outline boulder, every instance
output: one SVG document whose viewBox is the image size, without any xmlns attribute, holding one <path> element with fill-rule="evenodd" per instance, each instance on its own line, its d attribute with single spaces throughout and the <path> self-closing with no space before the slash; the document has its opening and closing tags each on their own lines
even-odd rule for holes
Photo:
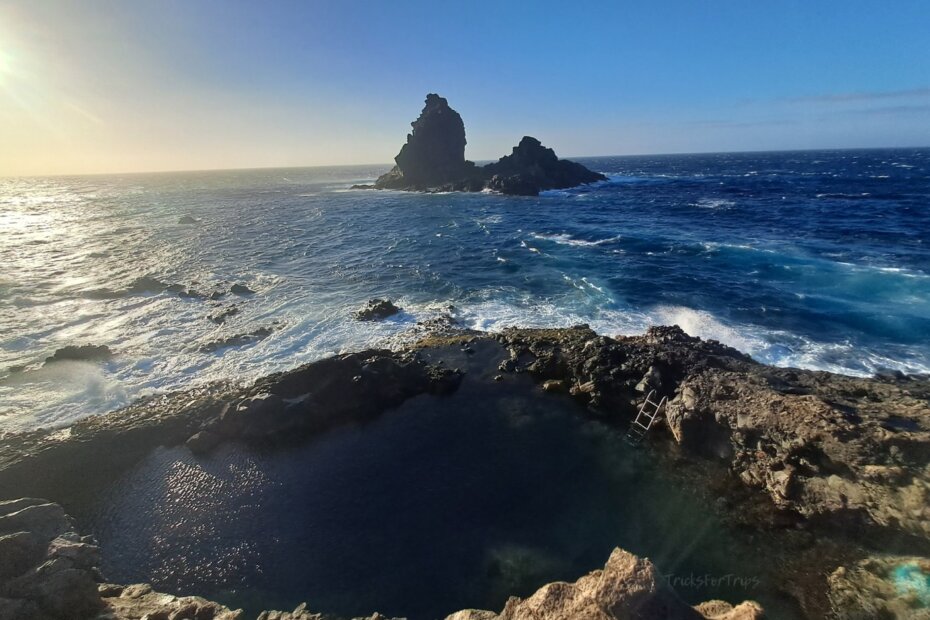
<svg viewBox="0 0 930 620">
<path fill-rule="evenodd" d="M 46 364 L 62 361 L 104 361 L 110 359 L 113 354 L 107 345 L 89 345 L 70 345 L 56 350 L 54 354 L 45 360 Z"/>
<path fill-rule="evenodd" d="M 381 320 L 401 312 L 401 308 L 392 303 L 389 299 L 372 299 L 367 302 L 366 306 L 355 313 L 356 320 L 373 321 Z"/>
<path fill-rule="evenodd" d="M 217 325 L 222 324 L 230 317 L 238 314 L 239 310 L 236 305 L 232 305 L 225 308 L 222 308 L 211 314 L 206 318 Z"/>
<path fill-rule="evenodd" d="M 526 195 L 536 196 L 541 190 L 566 188 L 607 179 L 604 175 L 594 172 L 575 162 L 559 159 L 551 148 L 544 147 L 538 139 L 525 135 L 518 145 L 514 147 L 511 154 L 501 158 L 498 162 L 487 165 L 483 169 L 490 178 L 487 187 L 505 194 Z"/>
<path fill-rule="evenodd" d="M 149 276 L 143 276 L 138 278 L 126 289 L 125 294 L 132 295 L 137 294 L 154 293 L 161 292 L 167 289 L 168 285 L 156 279 Z"/>
<path fill-rule="evenodd" d="M 242 346 L 258 342 L 268 337 L 273 333 L 273 329 L 269 327 L 261 327 L 248 333 L 234 335 L 218 340 L 205 343 L 198 348 L 199 352 L 209 353 L 217 351 L 224 348 Z"/>
<path fill-rule="evenodd" d="M 29 505 L 13 512 L 0 516 L 0 533 L 10 533 L 22 531 L 29 531 L 40 537 L 45 543 L 70 529 L 70 522 L 60 505 L 48 502 L 34 505 Z"/>
<path fill-rule="evenodd" d="M 0 582 L 21 575 L 41 560 L 44 556 L 45 546 L 38 537 L 30 532 L 21 531 L 10 534 L 0 535 Z"/>
<path fill-rule="evenodd" d="M 218 603 L 194 596 L 177 596 L 156 592 L 148 584 L 137 584 L 124 587 L 114 587 L 110 584 L 103 584 L 100 595 L 107 611 L 101 616 L 115 620 L 135 620 L 145 618 L 152 619 L 183 620 L 239 620 L 245 617 L 242 610 L 232 610 Z"/>
<path fill-rule="evenodd" d="M 243 284 L 235 283 L 229 289 L 230 293 L 238 295 L 250 295 L 256 292 L 247 286 Z"/>
<path fill-rule="evenodd" d="M 656 568 L 649 560 L 640 558 L 617 547 L 611 554 L 603 569 L 594 571 L 572 583 L 556 582 L 545 585 L 525 600 L 512 596 L 499 614 L 482 610 L 463 610 L 447 616 L 446 620 L 614 620 L 661 618 L 665 620 L 698 620 L 702 618 L 737 620 L 752 620 L 763 617 L 762 608 L 753 602 L 745 602 L 736 607 L 719 601 L 705 603 L 696 608 L 689 607 L 669 588 L 660 582 Z"/>
<path fill-rule="evenodd" d="M 42 500 L 25 498 L 0 503 L 0 608 L 0 618 L 14 620 L 33 618 L 65 619 L 94 617 L 102 606 L 97 591 L 96 577 L 99 560 L 98 550 L 90 541 L 74 532 L 70 519 L 59 505 Z"/>
</svg>

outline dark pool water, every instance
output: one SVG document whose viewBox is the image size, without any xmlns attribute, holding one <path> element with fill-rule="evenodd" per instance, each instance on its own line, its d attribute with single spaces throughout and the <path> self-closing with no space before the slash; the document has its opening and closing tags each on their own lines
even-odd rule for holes
<svg viewBox="0 0 930 620">
<path fill-rule="evenodd" d="M 630 449 L 616 432 L 582 417 L 572 402 L 543 394 L 518 377 L 497 384 L 468 377 L 454 398 L 418 397 L 366 427 L 341 429 L 300 447 L 268 452 L 228 445 L 206 458 L 196 458 L 183 447 L 159 450 L 112 485 L 85 519 L 103 547 L 106 576 L 120 582 L 150 581 L 161 591 L 202 595 L 251 612 L 267 608 L 289 609 L 306 600 L 313 610 L 351 615 L 378 612 L 419 620 L 438 618 L 462 608 L 500 609 L 510 594 L 526 595 L 552 579 L 572 580 L 602 565 L 615 545 L 652 559 L 687 601 L 754 598 L 771 607 L 779 604 L 752 548 L 722 526 L 707 500 L 655 462 L 648 450 Z"/>
</svg>

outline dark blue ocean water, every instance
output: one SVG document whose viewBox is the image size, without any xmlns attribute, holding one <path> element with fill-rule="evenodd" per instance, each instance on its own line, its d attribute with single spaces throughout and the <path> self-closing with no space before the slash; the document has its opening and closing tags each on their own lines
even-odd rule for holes
<svg viewBox="0 0 930 620">
<path fill-rule="evenodd" d="M 114 408 L 146 393 L 221 378 L 250 378 L 343 350 L 387 342 L 419 320 L 438 315 L 450 305 L 463 326 L 494 330 L 509 325 L 566 325 L 585 322 L 604 334 L 636 333 L 655 323 L 676 323 L 694 335 L 722 340 L 768 363 L 867 375 L 884 368 L 926 373 L 930 363 L 930 149 L 912 149 L 587 158 L 579 161 L 610 176 L 609 182 L 526 198 L 481 194 L 419 194 L 349 190 L 351 184 L 371 180 L 387 167 L 321 168 L 0 180 L 0 260 L 7 266 L 0 280 L 0 377 L 0 418 L 8 429 L 64 423 L 75 417 Z M 100 295 L 126 289 L 142 275 L 207 291 L 241 281 L 257 291 L 252 297 L 209 301 L 156 292 Z M 87 343 L 108 344 L 117 354 L 110 363 L 38 369 L 42 359 L 62 345 Z M 351 318 L 352 310 L 375 295 L 396 299 L 408 312 L 382 324 L 360 324 Z M 253 344 L 202 353 L 201 344 L 272 325 L 272 336 Z M 205 316 L 236 301 L 240 312 L 221 326 Z M 194 226 L 177 223 L 184 214 L 199 220 Z"/>
</svg>

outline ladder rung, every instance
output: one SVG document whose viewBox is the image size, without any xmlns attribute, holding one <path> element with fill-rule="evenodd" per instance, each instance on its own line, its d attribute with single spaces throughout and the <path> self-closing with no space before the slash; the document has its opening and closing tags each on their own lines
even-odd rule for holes
<svg viewBox="0 0 930 620">
<path fill-rule="evenodd" d="M 659 412 L 665 404 L 667 398 L 663 397 L 658 404 L 649 398 L 655 393 L 653 389 L 646 397 L 638 412 L 636 417 L 630 426 L 625 437 L 630 444 L 638 444 L 644 439 L 646 434 L 659 416 Z M 646 409 L 652 407 L 651 411 Z"/>
</svg>

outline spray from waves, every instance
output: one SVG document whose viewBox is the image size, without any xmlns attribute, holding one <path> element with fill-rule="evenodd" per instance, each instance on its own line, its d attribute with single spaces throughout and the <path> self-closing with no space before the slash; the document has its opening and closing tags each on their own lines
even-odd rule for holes
<svg viewBox="0 0 930 620">
<path fill-rule="evenodd" d="M 680 306 L 659 306 L 650 313 L 650 324 L 679 325 L 688 335 L 715 340 L 748 354 L 759 362 L 782 367 L 791 367 L 810 370 L 822 370 L 842 374 L 867 377 L 882 371 L 893 370 L 917 374 L 930 372 L 930 366 L 905 356 L 899 359 L 894 359 L 848 343 L 824 343 L 800 335 L 778 330 L 772 330 L 749 324 L 727 324 L 708 312 Z"/>
<path fill-rule="evenodd" d="M 456 318 L 462 326 L 482 331 L 496 332 L 509 327 L 539 328 L 550 327 L 567 327 L 586 324 L 599 334 L 614 336 L 629 336 L 643 334 L 649 327 L 661 325 L 679 325 L 687 334 L 707 340 L 715 340 L 749 355 L 763 363 L 784 367 L 826 371 L 855 376 L 871 376 L 880 371 L 893 370 L 917 374 L 930 372 L 930 366 L 919 362 L 920 357 L 894 359 L 866 350 L 857 350 L 849 343 L 824 343 L 795 334 L 771 330 L 748 324 L 729 324 L 708 312 L 683 306 L 659 306 L 647 311 L 613 309 L 604 307 L 573 308 L 558 302 L 524 297 L 515 299 L 489 299 L 457 306 Z"/>
<path fill-rule="evenodd" d="M 534 232 L 529 235 L 534 239 L 547 241 L 562 245 L 586 247 L 603 245 L 619 241 L 623 238 L 619 235 L 608 238 L 591 240 L 580 239 L 566 233 L 553 234 L 537 233 Z"/>
<path fill-rule="evenodd" d="M 74 411 L 83 409 L 106 411 L 126 405 L 132 400 L 131 395 L 119 382 L 94 363 L 79 361 L 63 361 L 36 369 L 30 372 L 13 374 L 0 381 L 0 392 L 5 402 L 3 409 L 3 430 L 9 432 L 19 432 L 41 427 L 54 427 L 75 419 Z M 35 407 L 33 390 L 39 391 L 45 404 L 42 408 Z"/>
<path fill-rule="evenodd" d="M 457 304 L 455 317 L 461 326 L 471 329 L 489 332 L 497 332 L 510 327 L 534 328 L 557 327 L 569 327 L 582 324 L 587 324 L 600 333 L 610 334 L 623 333 L 639 333 L 644 322 L 641 317 L 633 313 L 625 313 L 608 310 L 587 311 L 583 309 L 572 310 L 557 302 L 541 300 L 530 296 L 522 296 L 518 298 L 509 299 L 493 298 L 469 303 Z"/>
<path fill-rule="evenodd" d="M 763 346 L 763 340 L 755 335 L 751 335 L 745 327 L 738 327 L 728 326 L 715 317 L 711 313 L 682 306 L 659 306 L 651 313 L 654 324 L 667 325 L 677 325 L 689 335 L 699 337 L 705 340 L 715 340 L 744 352 L 751 353 L 758 350 Z"/>
</svg>

